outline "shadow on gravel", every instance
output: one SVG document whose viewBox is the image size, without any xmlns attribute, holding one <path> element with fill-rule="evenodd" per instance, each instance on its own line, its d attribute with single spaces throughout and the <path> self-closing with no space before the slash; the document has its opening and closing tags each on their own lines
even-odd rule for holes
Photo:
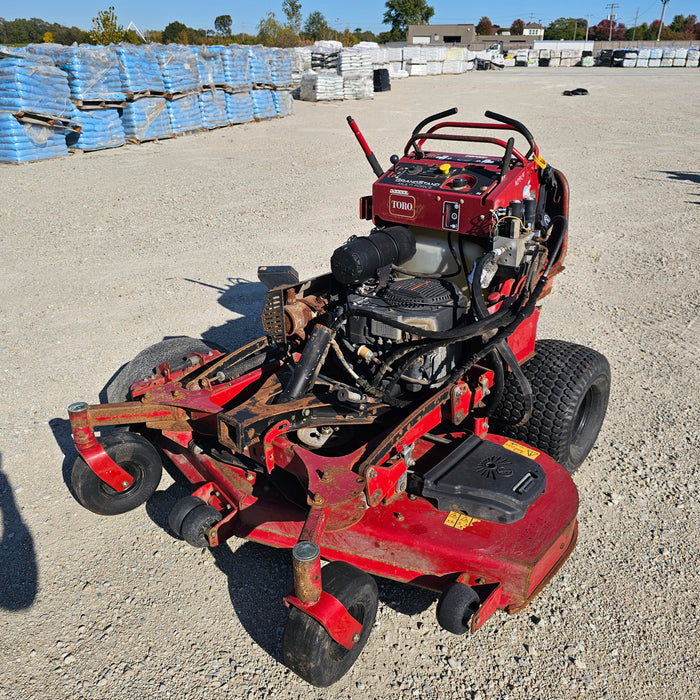
<svg viewBox="0 0 700 700">
<path fill-rule="evenodd" d="M 75 496 L 71 484 L 71 472 L 73 464 L 78 455 L 77 451 L 74 446 L 69 420 L 57 417 L 52 419 L 48 423 L 52 431 L 54 437 L 64 456 L 62 464 L 62 475 L 64 483 L 71 494 Z"/>
<path fill-rule="evenodd" d="M 245 344 L 259 337 L 263 334 L 260 317 L 267 289 L 262 283 L 239 278 L 228 278 L 228 285 L 221 287 L 185 277 L 186 281 L 216 290 L 220 295 L 218 301 L 227 310 L 240 314 L 240 318 L 231 319 L 221 326 L 210 328 L 202 333 L 203 340 L 215 342 L 232 349 Z"/>
<path fill-rule="evenodd" d="M 667 175 L 669 179 L 696 184 L 700 184 L 700 173 L 677 171 L 655 171 Z M 700 198 L 698 201 L 693 202 L 689 201 L 686 203 L 693 204 L 700 204 Z M 699 195 L 700 193 L 694 193 Z"/>
<path fill-rule="evenodd" d="M 2 462 L 0 457 L 0 511 L 2 518 L 2 538 L 0 542 L 0 607 L 13 612 L 29 608 L 37 597 L 38 571 L 33 539 L 30 530 L 23 521 L 14 498 L 12 487 L 7 476 L 2 470 Z"/>
</svg>

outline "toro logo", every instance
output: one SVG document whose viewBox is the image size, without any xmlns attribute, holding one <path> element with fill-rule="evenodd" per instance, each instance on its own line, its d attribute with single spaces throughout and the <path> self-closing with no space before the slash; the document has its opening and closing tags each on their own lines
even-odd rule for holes
<svg viewBox="0 0 700 700">
<path fill-rule="evenodd" d="M 391 193 L 389 199 L 389 212 L 393 215 L 410 219 L 415 218 L 415 199 L 413 196 L 406 194 L 397 194 Z"/>
</svg>

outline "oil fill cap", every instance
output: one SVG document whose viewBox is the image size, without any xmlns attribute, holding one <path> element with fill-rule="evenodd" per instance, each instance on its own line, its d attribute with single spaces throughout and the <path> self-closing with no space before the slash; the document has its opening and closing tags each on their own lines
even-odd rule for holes
<svg viewBox="0 0 700 700">
<path fill-rule="evenodd" d="M 443 172 L 446 175 L 448 175 L 450 171 L 451 167 L 449 164 L 443 164 L 439 166 L 439 170 Z"/>
</svg>

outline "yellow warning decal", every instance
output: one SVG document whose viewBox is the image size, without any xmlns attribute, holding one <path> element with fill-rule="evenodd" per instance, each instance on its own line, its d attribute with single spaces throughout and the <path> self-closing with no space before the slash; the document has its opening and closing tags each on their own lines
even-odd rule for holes
<svg viewBox="0 0 700 700">
<path fill-rule="evenodd" d="M 454 511 L 450 511 L 444 522 L 444 525 L 460 530 L 462 530 L 480 521 L 481 520 Z"/>
<path fill-rule="evenodd" d="M 535 459 L 542 453 L 533 449 L 511 441 L 506 441 L 502 446 L 507 449 L 521 455 L 531 459 Z"/>
</svg>

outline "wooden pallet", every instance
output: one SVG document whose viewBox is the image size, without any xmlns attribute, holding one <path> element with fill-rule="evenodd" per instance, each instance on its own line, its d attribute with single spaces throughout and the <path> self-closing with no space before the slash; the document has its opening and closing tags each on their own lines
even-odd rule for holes
<svg viewBox="0 0 700 700">
<path fill-rule="evenodd" d="M 170 92 L 166 92 L 164 95 L 165 98 L 170 101 L 179 99 L 185 97 L 201 93 L 201 89 L 198 85 L 198 87 L 182 91 Z"/>
<path fill-rule="evenodd" d="M 13 113 L 13 115 L 19 122 L 59 128 L 80 133 L 82 129 L 80 125 L 74 122 L 69 119 L 54 115 L 49 115 L 24 111 Z"/>
<path fill-rule="evenodd" d="M 126 100 L 80 100 L 72 99 L 71 102 L 77 107 L 84 110 L 116 108 L 120 108 L 126 106 Z"/>
<path fill-rule="evenodd" d="M 143 89 L 138 91 L 130 91 L 125 93 L 127 101 L 131 102 L 139 99 L 143 97 L 154 97 L 165 98 L 167 94 L 164 90 Z"/>
</svg>

